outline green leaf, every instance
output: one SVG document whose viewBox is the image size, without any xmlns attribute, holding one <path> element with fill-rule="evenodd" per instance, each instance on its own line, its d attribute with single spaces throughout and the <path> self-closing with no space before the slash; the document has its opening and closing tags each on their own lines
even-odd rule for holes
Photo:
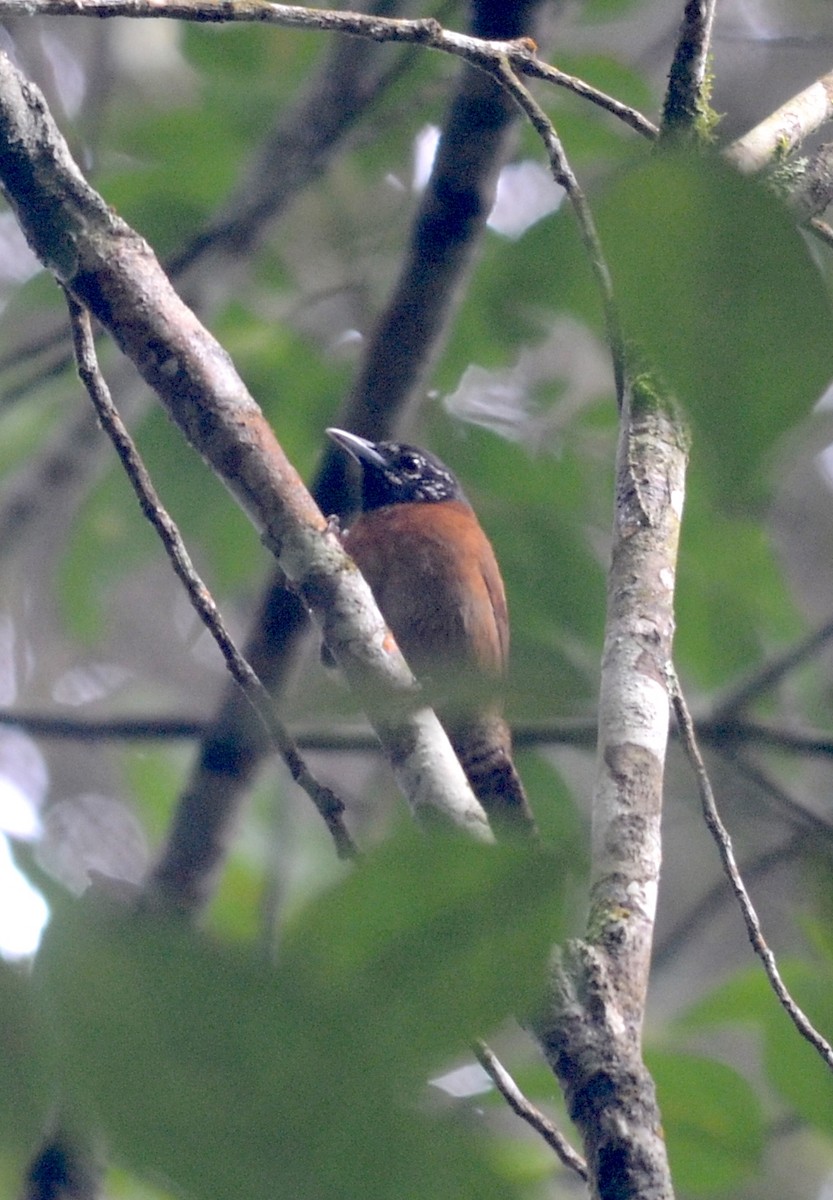
<svg viewBox="0 0 833 1200">
<path fill-rule="evenodd" d="M 190 1195 L 212 1200 L 240 1194 L 255 1200 L 290 1194 L 325 1198 L 510 1197 L 516 1193 L 488 1164 L 482 1146 L 454 1122 L 440 1123 L 427 1112 L 423 1090 L 428 1074 L 450 1049 L 457 1051 L 472 1036 L 534 1001 L 542 982 L 546 947 L 559 930 L 557 896 L 561 873 L 550 859 L 443 838 L 419 839 L 411 835 L 381 848 L 340 885 L 312 904 L 287 933 L 278 968 L 159 919 L 117 911 L 95 899 L 59 906 L 37 963 L 37 980 L 57 1045 L 55 1068 L 78 1105 L 100 1124 L 116 1156 L 141 1175 L 167 1179 Z"/>
<path fill-rule="evenodd" d="M 402 1069 L 410 1059 L 418 1072 L 463 1045 L 475 1029 L 488 1029 L 510 1013 L 523 1014 L 540 998 L 548 949 L 561 936 L 560 899 L 565 871 L 555 858 L 543 852 L 530 858 L 528 848 L 484 847 L 453 835 L 427 839 L 408 828 L 361 866 L 341 885 L 314 902 L 286 935 L 282 963 L 293 978 L 307 978 L 311 992 L 336 996 L 339 1008 L 352 1002 L 365 1016 L 365 1025 L 376 1048 L 388 1039 Z"/>
<path fill-rule="evenodd" d="M 766 1022 L 764 1060 L 768 1076 L 782 1096 L 808 1124 L 823 1131 L 828 1137 L 833 1135 L 833 1073 L 815 1049 L 800 1035 L 787 1015 L 779 1008 Z M 833 973 L 830 963 L 794 963 L 782 965 L 783 978 L 793 997 L 815 1027 L 829 1042 L 833 1042 Z"/>
<path fill-rule="evenodd" d="M 696 486 L 690 490 L 684 517 L 677 591 L 677 628 L 675 658 L 685 674 L 707 688 L 724 685 L 756 666 L 773 645 L 782 644 L 799 635 L 802 627 L 780 568 L 770 536 L 759 521 L 722 512 Z"/>
<path fill-rule="evenodd" d="M 819 1054 L 801 1035 L 774 995 L 761 968 L 752 968 L 739 974 L 694 1007 L 685 1017 L 684 1027 L 693 1028 L 731 1022 L 758 1028 L 763 1039 L 763 1057 L 767 1077 L 781 1095 L 805 1121 L 829 1135 L 833 1134 L 833 1074 Z M 833 967 L 829 961 L 778 963 L 781 975 L 793 998 L 817 1029 L 829 1041 L 833 1040 Z"/>
<path fill-rule="evenodd" d="M 684 1030 L 697 1029 L 728 1023 L 739 1023 L 751 1025 L 762 1024 L 768 1020 L 772 1012 L 777 1010 L 777 1003 L 760 966 L 753 966 L 737 973 L 689 1009 L 679 1023 Z"/>
<path fill-rule="evenodd" d="M 744 1078 L 723 1063 L 693 1055 L 653 1050 L 646 1053 L 646 1061 L 656 1084 L 668 1144 L 669 1158 L 676 1185 L 682 1191 L 699 1195 L 710 1195 L 738 1186 L 759 1172 L 765 1141 L 764 1113 L 754 1090 Z"/>
<path fill-rule="evenodd" d="M 35 1143 L 44 1126 L 52 1097 L 49 1086 L 45 1059 L 41 1046 L 42 1031 L 39 1026 L 29 978 L 25 972 L 0 959 L 0 1099 L 0 1147 L 23 1154 Z"/>
<path fill-rule="evenodd" d="M 627 331 L 662 370 L 686 406 L 694 431 L 693 470 L 706 473 L 715 495 L 725 504 L 746 508 L 766 496 L 766 468 L 777 439 L 809 412 L 833 376 L 833 344 L 828 296 L 805 243 L 783 205 L 760 182 L 739 176 L 722 162 L 705 157 L 664 154 L 632 171 L 610 189 L 598 211 L 599 223 Z"/>
</svg>

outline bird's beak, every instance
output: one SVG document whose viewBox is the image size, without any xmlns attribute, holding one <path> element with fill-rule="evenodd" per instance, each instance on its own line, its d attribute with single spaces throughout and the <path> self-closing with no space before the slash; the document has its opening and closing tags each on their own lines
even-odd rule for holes
<svg viewBox="0 0 833 1200">
<path fill-rule="evenodd" d="M 336 428 L 326 428 L 326 433 L 338 444 L 350 454 L 361 464 L 367 463 L 374 466 L 382 468 L 386 466 L 386 461 L 378 450 L 375 444 L 355 434 Z"/>
</svg>

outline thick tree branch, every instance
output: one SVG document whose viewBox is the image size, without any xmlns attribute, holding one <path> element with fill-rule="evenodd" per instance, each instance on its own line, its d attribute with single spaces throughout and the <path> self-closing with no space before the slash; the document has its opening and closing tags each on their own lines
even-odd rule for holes
<svg viewBox="0 0 833 1200">
<path fill-rule="evenodd" d="M 708 69 L 712 30 L 717 0 L 687 0 L 672 64 L 664 103 L 661 136 L 664 140 L 709 140 L 715 119 L 709 105 L 710 85 Z"/>
<path fill-rule="evenodd" d="M 582 1131 L 594 1197 L 666 1198 L 673 1194 L 653 1084 L 641 1060 L 641 1029 L 648 978 L 660 862 L 662 787 L 669 717 L 665 670 L 672 649 L 674 581 L 685 477 L 686 447 L 665 399 L 643 378 L 636 380 L 622 418 L 617 467 L 617 492 L 600 701 L 597 773 L 593 807 L 591 908 L 585 942 L 571 944 L 556 965 L 548 1011 L 536 1026 L 540 1042 L 566 1093 L 571 1116 Z"/>
<path fill-rule="evenodd" d="M 763 121 L 736 140 L 724 150 L 725 157 L 743 173 L 750 174 L 784 161 L 812 134 L 833 117 L 833 70 L 783 104 Z"/>
</svg>

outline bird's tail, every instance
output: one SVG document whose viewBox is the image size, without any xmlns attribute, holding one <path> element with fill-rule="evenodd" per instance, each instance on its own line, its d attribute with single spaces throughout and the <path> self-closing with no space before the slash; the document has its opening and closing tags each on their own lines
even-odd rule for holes
<svg viewBox="0 0 833 1200">
<path fill-rule="evenodd" d="M 448 728 L 449 736 L 474 792 L 485 811 L 497 836 L 503 835 L 537 837 L 538 829 L 521 780 L 512 758 L 510 729 L 502 716 L 495 712 L 459 721 Z"/>
</svg>

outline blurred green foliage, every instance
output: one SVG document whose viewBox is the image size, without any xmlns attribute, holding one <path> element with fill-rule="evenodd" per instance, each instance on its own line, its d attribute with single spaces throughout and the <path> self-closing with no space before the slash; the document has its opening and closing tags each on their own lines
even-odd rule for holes
<svg viewBox="0 0 833 1200">
<path fill-rule="evenodd" d="M 93 1113 L 115 1156 L 142 1175 L 164 1179 L 200 1197 L 299 1195 L 322 1196 L 521 1195 L 490 1163 L 487 1144 L 462 1125 L 441 1121 L 420 1098 L 426 1075 L 473 1034 L 528 1008 L 540 997 L 548 948 L 560 928 L 558 897 L 562 866 L 546 854 L 531 861 L 521 852 L 473 845 L 460 837 L 423 839 L 408 827 L 290 923 L 276 968 L 246 951 L 90 899 L 58 905 L 36 967 L 36 996 L 50 1030 L 35 1058 L 49 1063 L 79 1111 Z"/>
</svg>

